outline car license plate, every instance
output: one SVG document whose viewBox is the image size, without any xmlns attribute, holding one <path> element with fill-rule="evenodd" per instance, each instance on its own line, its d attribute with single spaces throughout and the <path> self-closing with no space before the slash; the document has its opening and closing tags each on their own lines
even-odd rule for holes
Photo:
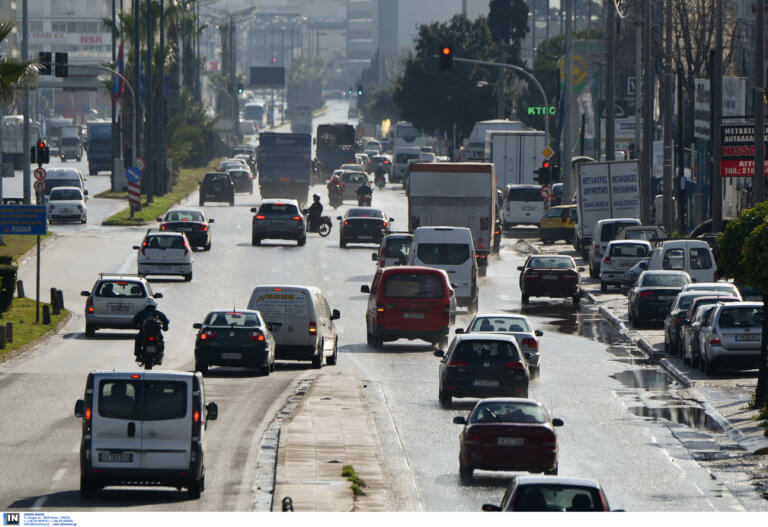
<svg viewBox="0 0 768 527">
<path fill-rule="evenodd" d="M 521 437 L 500 437 L 496 439 L 499 446 L 522 446 L 525 440 Z"/>
<path fill-rule="evenodd" d="M 125 305 L 116 305 L 114 304 L 109 306 L 110 307 L 110 311 L 115 312 L 126 312 L 129 310 L 129 306 Z"/>
<path fill-rule="evenodd" d="M 674 297 L 675 296 L 667 295 L 659 295 L 658 298 L 660 300 L 669 301 L 673 299 Z"/>
<path fill-rule="evenodd" d="M 98 455 L 98 462 L 110 462 L 125 463 L 129 463 L 133 462 L 133 453 L 103 453 L 99 452 Z"/>
<path fill-rule="evenodd" d="M 271 223 L 274 224 L 285 224 L 285 220 L 271 220 Z"/>
<path fill-rule="evenodd" d="M 279 180 L 281 182 L 290 182 L 290 178 L 288 177 L 280 177 Z"/>
<path fill-rule="evenodd" d="M 424 313 L 410 312 L 406 312 L 402 314 L 402 317 L 408 319 L 424 319 L 425 317 Z"/>
<path fill-rule="evenodd" d="M 364 240 L 370 240 L 374 237 L 371 235 L 361 235 L 360 234 L 359 239 Z"/>
<path fill-rule="evenodd" d="M 473 385 L 477 387 L 499 387 L 500 385 L 499 381 L 495 380 L 475 380 L 474 382 L 473 380 Z"/>
<path fill-rule="evenodd" d="M 221 358 L 225 360 L 238 360 L 242 358 L 242 353 L 223 352 L 222 354 L 221 352 Z"/>
<path fill-rule="evenodd" d="M 761 335 L 759 334 L 740 334 L 736 335 L 736 340 L 739 341 L 760 341 L 761 339 Z"/>
<path fill-rule="evenodd" d="M 65 213 L 71 213 L 71 210 L 66 208 L 65 208 L 60 212 Z"/>
<path fill-rule="evenodd" d="M 543 278 L 545 280 L 557 280 L 559 277 L 555 275 L 544 275 Z"/>
</svg>

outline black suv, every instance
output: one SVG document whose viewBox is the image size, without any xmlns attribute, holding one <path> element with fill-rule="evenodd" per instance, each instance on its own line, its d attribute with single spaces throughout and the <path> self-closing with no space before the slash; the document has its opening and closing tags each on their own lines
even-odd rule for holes
<svg viewBox="0 0 768 527">
<path fill-rule="evenodd" d="M 221 172 L 214 172 L 206 174 L 203 180 L 200 184 L 199 195 L 199 205 L 203 206 L 205 202 L 227 202 L 233 207 L 235 200 L 235 188 L 232 180 L 229 174 Z"/>
</svg>

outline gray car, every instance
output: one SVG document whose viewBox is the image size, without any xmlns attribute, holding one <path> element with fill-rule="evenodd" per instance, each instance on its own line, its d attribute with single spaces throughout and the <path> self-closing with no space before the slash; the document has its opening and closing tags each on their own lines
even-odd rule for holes
<svg viewBox="0 0 768 527">
<path fill-rule="evenodd" d="M 719 305 L 713 310 L 699 336 L 699 348 L 700 352 L 699 369 L 708 376 L 714 374 L 718 368 L 749 367 L 756 367 L 760 358 L 762 334 L 762 319 L 764 315 L 764 308 L 762 302 L 734 302 Z"/>
<path fill-rule="evenodd" d="M 265 199 L 258 208 L 251 208 L 251 212 L 255 214 L 252 223 L 252 245 L 257 246 L 265 239 L 281 239 L 296 240 L 299 247 L 306 244 L 306 221 L 298 202 L 293 199 Z"/>
</svg>

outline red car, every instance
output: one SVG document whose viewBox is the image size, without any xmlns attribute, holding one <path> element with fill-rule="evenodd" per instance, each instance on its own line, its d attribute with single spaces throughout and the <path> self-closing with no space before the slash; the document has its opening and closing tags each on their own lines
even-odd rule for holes
<svg viewBox="0 0 768 527">
<path fill-rule="evenodd" d="M 454 418 L 454 423 L 465 425 L 460 438 L 459 470 L 462 482 L 466 484 L 470 483 L 474 469 L 488 470 L 542 472 L 549 474 L 558 474 L 558 453 L 557 438 L 554 428 L 564 425 L 561 419 L 551 419 L 543 405 L 536 400 L 521 398 L 490 398 L 477 402 L 468 419 L 460 416 Z"/>
</svg>

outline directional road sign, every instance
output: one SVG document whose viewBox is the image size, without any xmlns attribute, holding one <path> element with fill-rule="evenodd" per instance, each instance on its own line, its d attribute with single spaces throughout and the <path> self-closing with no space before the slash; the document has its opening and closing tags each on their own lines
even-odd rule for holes
<svg viewBox="0 0 768 527">
<path fill-rule="evenodd" d="M 136 166 L 131 166 L 126 172 L 126 177 L 128 182 L 135 183 L 140 183 L 142 176 L 142 172 L 141 168 Z"/>
</svg>

